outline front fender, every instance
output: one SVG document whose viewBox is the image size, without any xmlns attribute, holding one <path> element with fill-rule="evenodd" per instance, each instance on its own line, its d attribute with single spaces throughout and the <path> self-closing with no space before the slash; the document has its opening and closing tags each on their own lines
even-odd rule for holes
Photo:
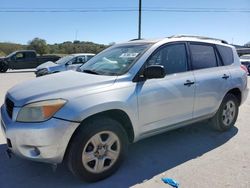
<svg viewBox="0 0 250 188">
<path fill-rule="evenodd" d="M 134 129 L 135 136 L 137 135 L 139 126 L 137 126 L 138 122 L 138 117 L 137 98 L 135 88 L 131 87 L 127 87 L 122 89 L 112 90 L 95 94 L 87 95 L 70 100 L 60 111 L 55 114 L 55 117 L 64 119 L 72 121 L 81 122 L 87 118 L 93 115 L 103 112 L 111 110 L 120 110 L 126 113 L 130 119 Z"/>
</svg>

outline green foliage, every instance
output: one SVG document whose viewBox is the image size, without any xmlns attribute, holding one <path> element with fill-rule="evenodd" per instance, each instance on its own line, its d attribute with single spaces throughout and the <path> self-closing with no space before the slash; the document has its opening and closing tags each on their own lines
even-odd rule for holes
<svg viewBox="0 0 250 188">
<path fill-rule="evenodd" d="M 36 38 L 35 38 L 31 41 L 30 41 L 27 47 L 27 49 L 34 50 L 39 54 L 42 55 L 46 53 L 48 53 L 48 47 L 46 42 L 44 39 Z"/>
<path fill-rule="evenodd" d="M 106 45 L 98 44 L 93 43 L 93 42 L 75 41 L 73 43 L 70 41 L 68 41 L 60 44 L 47 45 L 49 46 L 49 53 L 65 54 L 80 53 L 94 53 L 96 54 L 108 47 Z"/>
<path fill-rule="evenodd" d="M 3 52 L 1 51 L 0 51 L 0 57 L 5 56 L 7 55 Z"/>
<path fill-rule="evenodd" d="M 96 54 L 108 47 L 108 45 L 98 44 L 92 42 L 80 41 L 77 40 L 72 42 L 70 41 L 63 42 L 63 43 L 48 44 L 47 45 L 45 40 L 37 38 L 35 38 L 26 45 L 15 44 L 11 43 L 0 43 L 0 54 L 7 55 L 12 52 L 18 50 L 24 50 L 29 49 L 36 50 L 38 54 L 62 54 L 83 53 L 94 53 Z"/>
<path fill-rule="evenodd" d="M 26 49 L 26 45 L 23 45 L 11 43 L 0 43 L 0 52 L 1 56 L 3 55 L 7 55 L 13 52 L 14 51 L 19 50 Z"/>
</svg>

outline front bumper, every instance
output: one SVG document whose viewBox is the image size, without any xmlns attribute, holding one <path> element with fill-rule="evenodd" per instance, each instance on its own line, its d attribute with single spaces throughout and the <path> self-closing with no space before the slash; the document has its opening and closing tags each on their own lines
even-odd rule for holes
<svg viewBox="0 0 250 188">
<path fill-rule="evenodd" d="M 7 144 L 10 150 L 15 154 L 23 158 L 26 158 L 31 160 L 56 164 L 62 162 L 64 155 L 70 139 L 73 134 L 79 123 L 71 122 L 59 119 L 53 118 L 47 121 L 39 123 L 26 123 L 16 122 L 10 119 L 7 113 L 4 104 L 1 108 L 1 126 L 5 136 L 7 140 Z"/>
</svg>

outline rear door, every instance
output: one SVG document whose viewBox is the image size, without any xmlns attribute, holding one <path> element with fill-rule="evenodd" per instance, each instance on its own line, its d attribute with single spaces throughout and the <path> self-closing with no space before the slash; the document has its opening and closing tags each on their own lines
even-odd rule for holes
<svg viewBox="0 0 250 188">
<path fill-rule="evenodd" d="M 194 74 L 196 86 L 195 92 L 194 113 L 194 118 L 196 118 L 204 116 L 211 115 L 217 111 L 222 100 L 229 88 L 230 73 L 225 67 L 221 66 L 221 60 L 215 45 L 207 43 L 189 42 L 189 46 L 192 62 L 192 69 L 194 70 Z"/>
<path fill-rule="evenodd" d="M 193 72 L 189 70 L 186 43 L 174 43 L 163 46 L 156 50 L 146 63 L 146 66 L 152 65 L 154 64 L 163 65 L 166 70 L 167 74 L 164 78 L 160 79 L 150 79 L 143 82 L 139 82 L 137 88 L 139 116 L 139 120 L 141 125 L 141 131 L 145 134 L 155 131 L 160 130 L 170 125 L 188 120 L 192 118 L 193 111 L 194 95 L 194 79 Z"/>
<path fill-rule="evenodd" d="M 24 58 L 25 63 L 25 67 L 28 68 L 35 68 L 39 65 L 38 64 L 36 57 L 36 53 L 34 52 L 25 52 L 25 60 Z"/>
</svg>

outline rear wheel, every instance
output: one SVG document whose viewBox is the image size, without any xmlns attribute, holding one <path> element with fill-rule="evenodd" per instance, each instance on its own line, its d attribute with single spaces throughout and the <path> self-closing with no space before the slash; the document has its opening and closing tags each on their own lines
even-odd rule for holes
<svg viewBox="0 0 250 188">
<path fill-rule="evenodd" d="M 80 127 L 76 134 L 71 142 L 67 158 L 68 166 L 72 173 L 78 177 L 83 180 L 92 182 L 100 180 L 105 178 L 113 174 L 117 170 L 121 163 L 127 151 L 128 141 L 127 136 L 120 123 L 112 119 L 108 118 L 99 118 L 94 120 L 86 122 L 85 124 Z"/>
<path fill-rule="evenodd" d="M 8 69 L 8 65 L 4 62 L 0 62 L 0 72 L 3 73 L 7 71 Z"/>
<path fill-rule="evenodd" d="M 239 106 L 239 102 L 237 98 L 232 94 L 227 94 L 224 98 L 221 104 L 219 109 L 215 115 L 212 119 L 213 124 L 216 130 L 223 131 L 229 130 L 229 129 L 233 127 L 237 119 Z"/>
</svg>

